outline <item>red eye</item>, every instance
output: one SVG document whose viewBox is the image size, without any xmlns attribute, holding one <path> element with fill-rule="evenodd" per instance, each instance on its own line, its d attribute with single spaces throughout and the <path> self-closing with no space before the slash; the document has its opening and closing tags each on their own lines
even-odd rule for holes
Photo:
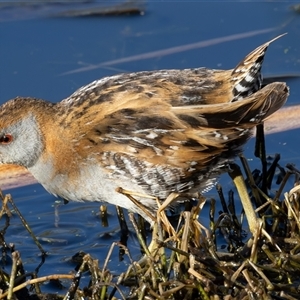
<svg viewBox="0 0 300 300">
<path fill-rule="evenodd" d="M 8 144 L 12 142 L 13 138 L 13 136 L 9 134 L 5 134 L 2 136 L 0 136 L 0 144 Z"/>
</svg>

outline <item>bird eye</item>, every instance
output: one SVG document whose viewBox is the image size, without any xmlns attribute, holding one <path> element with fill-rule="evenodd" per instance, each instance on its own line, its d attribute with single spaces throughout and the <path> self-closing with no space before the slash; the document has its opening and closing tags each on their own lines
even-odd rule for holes
<svg viewBox="0 0 300 300">
<path fill-rule="evenodd" d="M 13 138 L 13 136 L 9 134 L 5 134 L 1 136 L 0 137 L 0 144 L 8 144 L 12 142 Z"/>
</svg>

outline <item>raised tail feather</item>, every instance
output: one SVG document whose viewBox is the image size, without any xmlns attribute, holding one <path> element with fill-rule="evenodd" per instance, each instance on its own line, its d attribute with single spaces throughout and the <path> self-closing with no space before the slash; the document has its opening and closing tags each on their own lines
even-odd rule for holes
<svg viewBox="0 0 300 300">
<path fill-rule="evenodd" d="M 254 93 L 260 89 L 262 85 L 262 80 L 261 69 L 265 54 L 269 45 L 274 41 L 286 34 L 282 34 L 269 41 L 258 47 L 249 54 L 233 69 L 232 73 L 233 89 L 233 96 L 232 102 L 236 101 L 240 99 L 248 96 Z"/>
</svg>

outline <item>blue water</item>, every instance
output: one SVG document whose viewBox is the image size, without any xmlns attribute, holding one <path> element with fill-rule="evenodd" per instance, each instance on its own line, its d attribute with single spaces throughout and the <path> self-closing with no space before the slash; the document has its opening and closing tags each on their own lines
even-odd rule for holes
<svg viewBox="0 0 300 300">
<path fill-rule="evenodd" d="M 246 54 L 257 46 L 279 34 L 288 32 L 288 35 L 278 40 L 269 48 L 264 65 L 264 73 L 273 75 L 300 72 L 300 16 L 291 10 L 289 3 L 256 3 L 244 2 L 240 3 L 178 2 L 150 2 L 146 2 L 144 15 L 79 18 L 50 18 L 45 11 L 31 13 L 29 17 L 16 6 L 8 16 L 0 11 L 0 102 L 3 103 L 9 99 L 18 96 L 31 96 L 52 101 L 59 101 L 68 96 L 78 88 L 96 79 L 118 73 L 169 68 L 186 68 L 202 66 L 225 69 L 234 67 Z M 39 274 L 67 273 L 75 267 L 68 260 L 79 250 L 86 251 L 99 258 L 102 263 L 112 242 L 119 240 L 119 229 L 114 206 L 109 206 L 109 228 L 102 228 L 98 213 L 99 203 L 70 203 L 66 205 L 55 203 L 56 199 L 47 193 L 38 184 L 9 191 L 22 214 L 30 225 L 49 255 Z M 32 271 L 40 261 L 39 252 L 18 218 L 13 217 L 6 235 L 6 242 L 14 242 L 21 255 L 27 271 Z M 299 129 L 287 132 L 267 136 L 267 150 L 270 154 L 281 153 L 283 165 L 290 162 L 300 165 L 298 141 Z M 191 50 L 159 55 L 145 60 L 135 56 L 145 53 L 172 48 L 194 43 L 207 40 L 206 45 Z M 287 105 L 300 104 L 300 88 L 299 79 L 287 81 L 292 90 Z M 275 28 L 264 34 L 255 34 L 246 38 L 231 38 L 231 41 L 212 44 L 211 39 L 269 29 Z M 250 160 L 251 167 L 260 165 L 253 156 L 254 139 L 245 146 L 245 154 Z M 64 74 L 88 65 L 98 65 L 107 62 L 111 62 L 104 66 L 87 71 Z M 129 244 L 136 257 L 139 255 L 136 242 L 132 233 Z M 115 259 L 110 267 L 117 273 L 123 268 Z M 225 174 L 222 178 L 222 183 L 230 186 L 230 178 Z M 117 63 L 112 61 L 133 56 L 130 61 Z M 207 213 L 201 215 L 203 222 L 207 224 Z M 215 190 L 210 195 L 216 196 Z"/>
</svg>

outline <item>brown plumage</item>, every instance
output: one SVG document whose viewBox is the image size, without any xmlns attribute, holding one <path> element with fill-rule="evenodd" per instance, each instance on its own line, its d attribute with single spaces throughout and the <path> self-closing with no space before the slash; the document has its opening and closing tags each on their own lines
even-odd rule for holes
<svg viewBox="0 0 300 300">
<path fill-rule="evenodd" d="M 139 213 L 151 222 L 150 218 L 127 198 L 114 190 L 119 187 L 164 199 L 172 192 L 187 194 L 208 189 L 220 173 L 226 171 L 226 165 L 241 151 L 241 147 L 251 135 L 251 129 L 262 122 L 284 104 L 288 95 L 288 89 L 285 83 L 272 83 L 261 89 L 261 67 L 266 49 L 273 40 L 257 48 L 243 59 L 234 70 L 214 70 L 203 68 L 180 70 L 166 70 L 123 74 L 101 79 L 81 88 L 68 98 L 56 104 L 36 99 L 19 97 L 9 101 L 0 107 L 0 162 L 25 166 L 49 192 L 68 200 L 87 201 L 104 201 L 124 207 Z M 137 197 L 139 201 L 153 213 L 156 208 L 156 202 L 150 198 Z"/>
</svg>

